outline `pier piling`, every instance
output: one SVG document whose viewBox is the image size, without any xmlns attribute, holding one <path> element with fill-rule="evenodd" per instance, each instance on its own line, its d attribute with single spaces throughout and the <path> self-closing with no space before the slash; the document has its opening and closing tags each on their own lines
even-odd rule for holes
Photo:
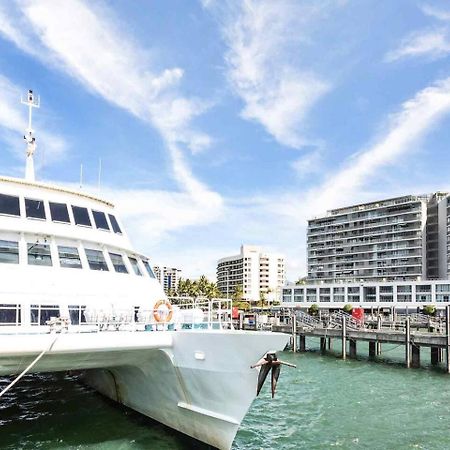
<svg viewBox="0 0 450 450">
<path fill-rule="evenodd" d="M 439 364 L 440 360 L 439 362 L 439 348 L 437 347 L 431 347 L 431 364 L 434 365 L 435 365 Z"/>
<path fill-rule="evenodd" d="M 326 351 L 326 339 L 325 337 L 321 337 L 320 340 L 320 350 L 323 355 Z"/>
<path fill-rule="evenodd" d="M 415 368 L 419 368 L 420 366 L 420 346 L 413 344 L 412 343 L 411 350 L 411 367 Z"/>
<path fill-rule="evenodd" d="M 357 353 L 357 345 L 356 340 L 352 339 L 350 339 L 349 342 L 349 354 L 350 358 L 356 359 Z"/>
<path fill-rule="evenodd" d="M 297 352 L 297 320 L 295 314 L 293 314 L 292 319 L 292 332 L 293 344 L 292 348 L 294 353 Z"/>
<path fill-rule="evenodd" d="M 306 336 L 304 335 L 300 335 L 299 338 L 299 351 L 301 352 L 305 352 L 306 350 Z"/>
<path fill-rule="evenodd" d="M 345 360 L 346 360 L 346 321 L 344 316 L 342 316 L 342 359 Z"/>
<path fill-rule="evenodd" d="M 369 341 L 369 357 L 370 359 L 374 359 L 376 354 L 376 341 Z"/>
<path fill-rule="evenodd" d="M 406 319 L 405 330 L 405 359 L 406 367 L 409 368 L 411 367 L 411 346 L 410 325 L 410 319 L 409 315 Z"/>
<path fill-rule="evenodd" d="M 445 323 L 446 327 L 446 369 L 447 373 L 450 373 L 450 305 L 446 305 L 446 321 Z"/>
</svg>

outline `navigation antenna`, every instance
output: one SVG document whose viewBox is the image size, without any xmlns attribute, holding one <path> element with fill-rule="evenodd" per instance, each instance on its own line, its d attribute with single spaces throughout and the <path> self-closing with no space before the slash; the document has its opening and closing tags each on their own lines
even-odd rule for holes
<svg viewBox="0 0 450 450">
<path fill-rule="evenodd" d="M 32 108 L 40 108 L 40 100 L 39 96 L 35 96 L 32 90 L 28 90 L 28 92 L 25 101 L 23 97 L 21 99 L 21 103 L 28 106 L 29 111 L 28 122 L 28 127 L 25 131 L 24 139 L 27 144 L 27 153 L 26 164 L 25 179 L 29 181 L 35 181 L 34 163 L 33 156 L 36 149 L 36 140 L 33 135 L 32 122 Z"/>
</svg>

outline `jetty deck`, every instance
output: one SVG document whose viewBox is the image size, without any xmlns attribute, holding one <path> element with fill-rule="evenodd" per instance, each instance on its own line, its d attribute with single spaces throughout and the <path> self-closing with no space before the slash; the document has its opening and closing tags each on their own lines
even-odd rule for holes
<svg viewBox="0 0 450 450">
<path fill-rule="evenodd" d="M 418 318 L 417 315 L 405 316 L 383 323 L 381 318 L 364 322 L 355 320 L 352 316 L 341 312 L 324 320 L 320 320 L 303 312 L 292 312 L 290 324 L 273 325 L 271 330 L 291 334 L 291 348 L 295 351 L 306 351 L 306 337 L 320 338 L 320 348 L 322 352 L 331 347 L 332 340 L 341 340 L 341 356 L 344 360 L 348 356 L 354 359 L 357 355 L 357 342 L 369 342 L 369 357 L 372 358 L 381 354 L 382 344 L 390 344 L 405 345 L 405 367 L 420 367 L 420 347 L 431 347 L 431 364 L 436 365 L 445 361 L 446 372 L 450 374 L 450 306 L 447 306 L 445 319 L 440 321 L 422 316 Z"/>
</svg>

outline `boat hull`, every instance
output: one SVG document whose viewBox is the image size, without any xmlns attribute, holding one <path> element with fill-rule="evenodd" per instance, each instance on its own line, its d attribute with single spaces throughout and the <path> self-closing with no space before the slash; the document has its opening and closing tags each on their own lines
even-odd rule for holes
<svg viewBox="0 0 450 450">
<path fill-rule="evenodd" d="M 63 341 L 67 336 L 61 335 L 61 342 L 57 341 L 50 354 L 41 359 L 33 371 L 47 371 L 74 369 L 84 370 L 87 383 L 106 396 L 176 430 L 219 449 L 230 449 L 241 422 L 255 398 L 258 370 L 249 367 L 268 351 L 282 350 L 287 342 L 288 336 L 276 333 L 227 330 L 187 330 L 189 331 L 135 333 L 128 344 L 121 340 L 122 348 L 118 347 L 118 334 L 130 339 L 129 333 L 101 333 L 91 335 L 91 339 L 83 338 L 91 350 L 71 348 L 71 344 Z M 9 354 L 9 360 L 0 348 L 0 373 L 14 366 L 15 355 Z M 97 337 L 110 342 L 110 351 L 105 350 L 105 343 L 95 344 Z M 136 339 L 136 335 L 140 336 L 141 349 Z"/>
</svg>

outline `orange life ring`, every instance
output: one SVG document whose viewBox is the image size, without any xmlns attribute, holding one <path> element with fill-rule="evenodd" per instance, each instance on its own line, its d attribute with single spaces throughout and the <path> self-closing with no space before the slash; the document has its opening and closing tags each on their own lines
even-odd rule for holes
<svg viewBox="0 0 450 450">
<path fill-rule="evenodd" d="M 154 318 L 156 322 L 161 323 L 161 322 L 166 323 L 170 322 L 173 316 L 173 308 L 170 302 L 166 300 L 159 300 L 159 301 L 155 303 L 153 311 Z M 167 317 L 163 320 L 160 315 L 158 311 L 159 307 L 161 306 L 164 305 L 168 308 L 169 312 Z"/>
</svg>

